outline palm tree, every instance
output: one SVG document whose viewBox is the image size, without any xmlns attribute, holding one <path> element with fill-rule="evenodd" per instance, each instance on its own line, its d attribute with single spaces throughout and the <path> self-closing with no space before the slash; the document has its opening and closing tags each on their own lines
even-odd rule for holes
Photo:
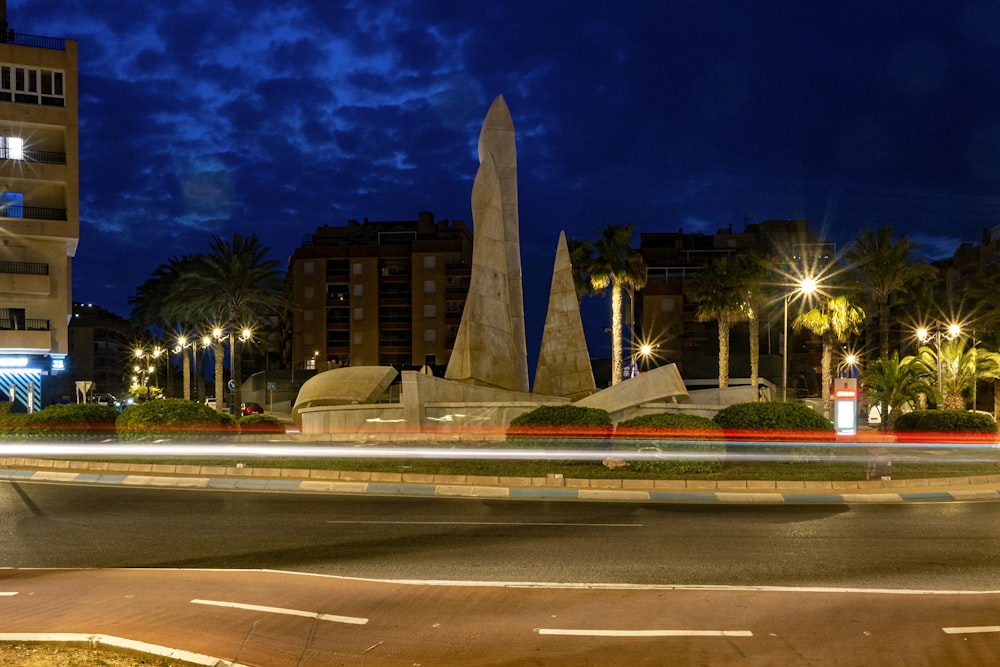
<svg viewBox="0 0 1000 667">
<path fill-rule="evenodd" d="M 585 272 L 588 276 L 592 287 L 599 292 L 611 286 L 612 332 L 612 385 L 618 384 L 623 379 L 622 346 L 622 288 L 640 289 L 646 285 L 646 266 L 640 253 L 631 247 L 633 229 L 632 225 L 611 225 L 599 231 L 601 236 L 593 245 L 595 254 L 587 265 Z"/>
<path fill-rule="evenodd" d="M 933 278 L 936 269 L 925 263 L 912 263 L 910 239 L 904 235 L 893 244 L 893 226 L 888 226 L 877 231 L 864 230 L 855 240 L 844 256 L 858 273 L 861 283 L 865 286 L 872 311 L 877 318 L 879 337 L 879 357 L 887 357 L 889 353 L 889 333 L 892 296 L 910 291 L 915 283 Z"/>
<path fill-rule="evenodd" d="M 737 281 L 744 293 L 747 309 L 747 319 L 749 326 L 750 382 L 756 393 L 759 381 L 760 315 L 764 308 L 766 301 L 764 293 L 764 280 L 767 272 L 765 262 L 755 254 L 751 253 L 747 255 L 740 255 L 735 258 L 736 263 Z"/>
<path fill-rule="evenodd" d="M 241 389 L 241 354 L 234 349 L 236 338 L 235 331 L 272 314 L 280 312 L 286 303 L 283 290 L 283 276 L 277 269 L 278 261 L 265 259 L 269 249 L 263 246 L 255 235 L 245 237 L 237 233 L 229 243 L 216 236 L 210 241 L 210 253 L 196 256 L 182 274 L 173 297 L 178 308 L 193 321 L 212 321 L 219 332 L 214 337 L 216 408 L 220 411 L 223 401 L 222 368 L 223 358 L 223 338 L 229 333 L 231 371 L 234 387 L 231 409 L 238 410 L 242 402 Z"/>
<path fill-rule="evenodd" d="M 599 293 L 594 289 L 587 272 L 593 257 L 593 244 L 588 240 L 567 239 L 567 245 L 569 253 L 574 284 L 578 301 L 582 301 L 583 296 L 591 296 Z"/>
<path fill-rule="evenodd" d="M 824 417 L 830 417 L 830 393 L 832 385 L 832 365 L 833 351 L 837 343 L 845 343 L 852 336 L 859 334 L 866 315 L 862 309 L 852 304 L 848 296 L 838 296 L 830 299 L 820 306 L 803 313 L 793 321 L 793 327 L 797 332 L 806 329 L 821 337 L 823 347 L 822 356 L 822 397 Z"/>
<path fill-rule="evenodd" d="M 181 276 L 192 260 L 191 256 L 186 255 L 179 258 L 171 258 L 165 263 L 157 267 L 150 278 L 137 288 L 135 294 L 127 301 L 132 305 L 131 322 L 146 332 L 152 327 L 161 327 L 167 336 L 177 328 L 179 312 L 173 295 Z M 182 362 L 184 382 L 184 399 L 190 399 L 190 371 L 187 354 L 183 352 Z M 168 360 L 166 377 L 168 392 L 171 384 L 170 362 Z"/>
<path fill-rule="evenodd" d="M 917 404 L 923 395 L 937 396 L 937 391 L 926 373 L 926 369 L 913 357 L 906 357 L 900 360 L 898 351 L 893 351 L 892 355 L 879 358 L 868 364 L 861 374 L 861 381 L 864 393 L 869 402 L 874 405 L 879 405 L 883 417 L 880 430 L 890 430 L 895 415 L 904 403 Z"/>
<path fill-rule="evenodd" d="M 739 261 L 726 255 L 708 263 L 703 270 L 694 275 L 687 285 L 687 294 L 697 306 L 696 319 L 701 322 L 716 321 L 718 326 L 719 354 L 719 389 L 728 388 L 730 353 L 730 332 L 733 325 L 749 318 L 754 314 L 748 296 L 746 267 Z"/>
<path fill-rule="evenodd" d="M 1000 354 L 978 349 L 974 346 L 967 346 L 964 338 L 947 339 L 937 347 L 923 346 L 919 349 L 916 362 L 922 365 L 925 375 L 940 379 L 941 405 L 942 409 L 962 410 L 966 409 L 966 401 L 971 395 L 974 384 L 981 380 L 1000 380 Z"/>
</svg>

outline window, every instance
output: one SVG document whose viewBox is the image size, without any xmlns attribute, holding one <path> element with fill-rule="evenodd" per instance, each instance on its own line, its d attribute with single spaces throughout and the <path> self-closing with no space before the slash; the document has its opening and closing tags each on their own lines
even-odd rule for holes
<svg viewBox="0 0 1000 667">
<path fill-rule="evenodd" d="M 425 294 L 432 294 L 436 292 L 436 280 L 425 280 L 423 284 L 423 290 Z"/>
<path fill-rule="evenodd" d="M 353 295 L 356 297 L 363 297 L 363 284 L 355 284 L 353 287 Z"/>
<path fill-rule="evenodd" d="M 23 200 L 23 193 L 13 192 L 0 192 L 0 212 L 4 217 L 13 218 L 22 218 L 24 213 Z"/>
<path fill-rule="evenodd" d="M 436 265 L 436 257 L 432 255 L 427 255 L 429 256 L 424 256 L 423 261 L 423 267 L 426 269 L 434 269 Z"/>
<path fill-rule="evenodd" d="M 23 139 L 16 137 L 0 137 L 0 159 L 20 160 L 24 159 L 23 148 Z"/>
<path fill-rule="evenodd" d="M 0 100 L 60 107 L 65 106 L 65 76 L 63 71 L 30 68 L 6 64 L 0 64 Z"/>
<path fill-rule="evenodd" d="M 675 304 L 674 300 L 670 298 L 666 298 L 661 301 L 660 306 L 661 312 L 667 313 L 671 313 L 675 312 Z"/>
<path fill-rule="evenodd" d="M 314 298 L 314 288 L 311 286 L 306 286 L 303 291 L 304 299 L 306 300 L 310 300 Z"/>
<path fill-rule="evenodd" d="M 355 321 L 359 321 L 363 320 L 363 308 L 355 308 L 353 312 L 353 318 Z"/>
<path fill-rule="evenodd" d="M 362 267 L 363 265 L 359 262 L 357 262 L 353 264 L 353 274 L 357 276 L 363 275 L 362 274 Z"/>
<path fill-rule="evenodd" d="M 436 309 L 435 305 L 432 304 L 424 306 L 424 318 L 432 318 L 436 317 Z"/>
<path fill-rule="evenodd" d="M 303 275 L 310 276 L 314 275 L 315 271 L 315 263 L 310 261 L 303 264 Z"/>
<path fill-rule="evenodd" d="M 362 332 L 358 332 L 354 334 L 353 341 L 355 345 L 362 345 L 363 343 L 363 334 Z"/>
<path fill-rule="evenodd" d="M 428 343 L 432 343 L 436 342 L 436 329 L 425 329 L 424 334 L 424 342 Z"/>
</svg>

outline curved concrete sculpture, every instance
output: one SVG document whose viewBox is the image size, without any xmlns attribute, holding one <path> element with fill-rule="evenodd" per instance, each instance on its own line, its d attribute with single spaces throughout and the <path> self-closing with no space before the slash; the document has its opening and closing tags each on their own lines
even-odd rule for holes
<svg viewBox="0 0 1000 667">
<path fill-rule="evenodd" d="M 528 379 L 517 209 L 516 158 L 513 124 L 506 104 L 501 96 L 495 100 L 484 121 L 479 140 L 480 166 L 474 181 L 471 199 L 474 227 L 472 270 L 468 295 L 454 346 L 445 375 L 445 379 L 521 392 L 528 392 Z"/>
<path fill-rule="evenodd" d="M 675 364 L 667 364 L 600 391 L 574 403 L 575 406 L 605 409 L 614 419 L 623 411 L 640 406 L 645 403 L 665 402 L 680 403 L 687 403 L 689 399 L 688 392 Z"/>
<path fill-rule="evenodd" d="M 381 398 L 386 389 L 399 373 L 393 367 L 371 366 L 359 366 L 339 368 L 319 373 L 305 382 L 300 389 L 292 411 L 297 422 L 299 410 L 309 407 L 375 403 Z"/>
</svg>

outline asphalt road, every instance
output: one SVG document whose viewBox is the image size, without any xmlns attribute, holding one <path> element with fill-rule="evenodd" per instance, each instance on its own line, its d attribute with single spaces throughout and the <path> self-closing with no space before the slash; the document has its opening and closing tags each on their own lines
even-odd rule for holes
<svg viewBox="0 0 1000 667">
<path fill-rule="evenodd" d="M 939 590 L 1000 590 L 1000 504 L 991 502 L 876 505 L 684 505 L 383 497 L 107 487 L 81 485 L 4 482 L 0 484 L 0 566 L 20 568 L 221 568 L 266 569 L 395 580 L 562 582 L 669 585 L 794 586 Z"/>
</svg>

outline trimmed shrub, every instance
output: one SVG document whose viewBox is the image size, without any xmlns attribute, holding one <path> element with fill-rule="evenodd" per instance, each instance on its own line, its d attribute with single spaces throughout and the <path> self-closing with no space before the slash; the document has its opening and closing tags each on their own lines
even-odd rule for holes
<svg viewBox="0 0 1000 667">
<path fill-rule="evenodd" d="M 755 402 L 734 404 L 719 411 L 713 420 L 723 428 L 727 441 L 731 441 L 726 453 L 731 457 L 752 457 L 762 455 L 792 461 L 824 457 L 831 453 L 831 447 L 790 444 L 805 441 L 836 441 L 835 425 L 803 403 Z M 750 444 L 731 444 L 750 439 Z M 755 444 L 762 439 L 766 444 Z"/>
<path fill-rule="evenodd" d="M 271 415 L 257 413 L 244 416 L 239 419 L 237 424 L 241 432 L 248 433 L 285 433 L 286 431 L 284 422 L 278 418 Z"/>
<path fill-rule="evenodd" d="M 759 431 L 769 431 L 768 437 L 788 439 L 832 439 L 835 433 L 835 428 L 831 422 L 813 410 L 800 403 L 764 402 L 751 402 L 731 405 L 719 411 L 713 421 L 724 429 L 727 435 L 739 435 L 745 431 L 748 435 L 760 436 Z"/>
<path fill-rule="evenodd" d="M 942 434 L 959 433 L 976 436 L 981 439 L 993 442 L 999 429 L 992 416 L 961 410 L 917 410 L 897 416 L 893 423 L 893 430 L 900 436 L 906 439 L 912 439 L 916 436 L 940 439 Z"/>
<path fill-rule="evenodd" d="M 619 423 L 615 430 L 616 437 L 624 437 L 639 438 L 646 437 L 660 439 L 667 438 L 694 439 L 720 439 L 724 438 L 722 428 L 715 422 L 710 419 L 694 415 L 666 413 L 643 415 Z"/>
<path fill-rule="evenodd" d="M 599 439 L 588 445 L 592 448 L 605 446 L 604 440 L 613 433 L 613 424 L 608 413 L 604 410 L 567 405 L 558 406 L 541 406 L 512 420 L 507 432 L 508 446 L 531 449 L 576 449 L 589 446 L 580 444 L 579 439 Z"/>
<path fill-rule="evenodd" d="M 106 438 L 114 435 L 116 420 L 119 414 L 113 407 L 94 404 L 53 404 L 39 411 L 26 416 L 22 428 L 22 433 L 30 433 L 34 436 L 48 438 Z"/>
<path fill-rule="evenodd" d="M 619 423 L 615 431 L 613 450 L 624 453 L 636 452 L 656 455 L 655 459 L 634 460 L 625 455 L 630 471 L 652 473 L 660 476 L 711 473 L 719 471 L 724 466 L 725 445 L 720 443 L 700 443 L 691 441 L 704 440 L 723 440 L 723 428 L 710 419 L 693 415 L 663 413 L 639 416 Z"/>
<path fill-rule="evenodd" d="M 92 404 L 54 404 L 31 414 L 10 414 L 10 403 L 3 403 L 0 409 L 0 428 L 6 438 L 23 440 L 82 439 L 103 439 L 114 435 L 117 412 L 111 407 Z"/>
<path fill-rule="evenodd" d="M 168 398 L 154 400 L 127 407 L 118 416 L 116 424 L 120 440 L 136 440 L 150 438 L 165 438 L 175 440 L 202 439 L 209 436 L 218 436 L 236 433 L 236 424 L 234 419 L 226 413 L 218 413 L 202 404 L 182 399 Z"/>
</svg>

